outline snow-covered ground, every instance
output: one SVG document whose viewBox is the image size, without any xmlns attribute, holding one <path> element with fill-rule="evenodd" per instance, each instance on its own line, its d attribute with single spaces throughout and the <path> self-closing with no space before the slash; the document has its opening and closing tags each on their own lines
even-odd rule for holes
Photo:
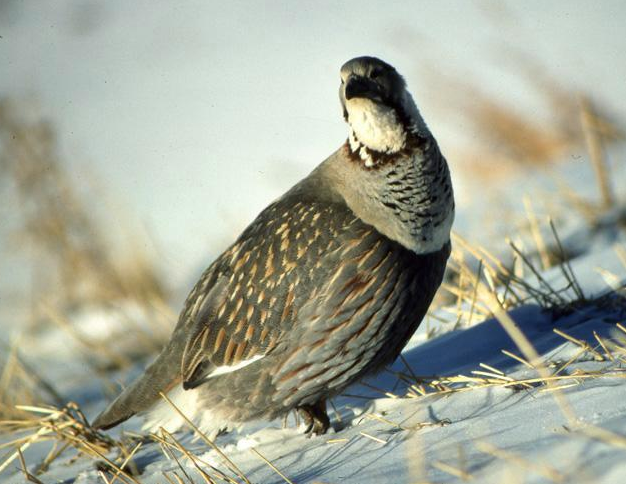
<svg viewBox="0 0 626 484">
<path fill-rule="evenodd" d="M 555 398 L 556 391 L 544 386 L 506 387 L 499 383 L 457 392 L 417 396 L 394 372 L 428 378 L 464 376 L 482 378 L 494 368 L 518 381 L 536 379 L 538 373 L 501 352 L 521 353 L 495 318 L 425 341 L 423 326 L 404 351 L 406 363 L 398 361 L 391 370 L 349 390 L 334 402 L 339 415 L 331 413 L 336 430 L 325 436 L 306 438 L 290 418 L 287 428 L 282 428 L 282 422 L 256 423 L 216 439 L 221 450 L 252 483 L 280 483 L 286 480 L 261 459 L 266 458 L 293 483 L 368 483 L 457 482 L 462 479 L 484 482 L 524 482 L 621 483 L 626 479 L 626 383 L 625 350 L 614 350 L 611 360 L 596 340 L 626 342 L 626 333 L 621 333 L 615 324 L 626 321 L 626 304 L 618 302 L 587 303 L 569 312 L 546 311 L 530 303 L 510 313 L 552 372 L 574 359 L 559 375 L 571 377 L 556 382 L 565 404 Z M 87 415 L 94 415 L 104 404 L 101 381 L 79 377 L 85 374 L 70 343 L 50 345 L 54 332 L 42 338 L 38 361 L 60 383 L 63 394 L 82 403 Z M 588 297 L 609 290 L 597 271 L 599 267 L 626 280 L 626 268 L 610 243 L 572 261 L 572 268 Z M 137 478 L 142 483 L 165 483 L 165 475 L 184 475 L 177 461 L 165 457 L 155 442 L 145 443 L 133 458 L 141 473 Z M 56 460 L 47 472 L 39 477 L 45 482 L 101 482 L 93 460 L 85 457 L 74 460 L 68 456 Z M 202 462 L 214 466 L 241 483 L 214 449 L 188 432 L 177 436 L 180 442 Z M 25 452 L 27 462 L 35 464 L 46 455 L 48 444 L 37 444 Z M 3 483 L 22 483 L 24 479 L 16 463 L 5 471 Z M 556 334 L 555 328 L 594 347 L 603 359 Z M 191 460 L 178 456 L 183 469 L 196 482 L 204 482 Z M 557 268 L 544 275 L 556 289 L 567 283 Z M 137 418 L 122 426 L 124 431 L 138 431 L 141 422 Z M 596 434 L 599 427 L 618 435 L 612 442 Z M 200 464 L 212 476 L 217 471 Z M 111 434 L 119 436 L 119 428 Z"/>
<path fill-rule="evenodd" d="M 438 110 L 424 70 L 433 65 L 452 76 L 468 74 L 496 97 L 510 98 L 533 113 L 538 101 L 491 49 L 497 42 L 530 53 L 577 89 L 594 94 L 616 114 L 626 118 L 623 18 L 626 13 L 621 2 L 525 2 L 523 9 L 516 3 L 400 3 L 384 7 L 374 2 L 316 2 L 316 7 L 277 2 L 261 6 L 242 2 L 196 2 L 184 8 L 176 2 L 6 2 L 0 5 L 0 91 L 7 96 L 36 95 L 42 111 L 58 125 L 62 152 L 75 161 L 71 168 L 79 183 L 96 172 L 121 201 L 105 202 L 117 210 L 129 210 L 154 236 L 177 296 L 173 310 L 178 310 L 189 284 L 226 242 L 266 204 L 324 159 L 346 135 L 336 99 L 337 67 L 351 56 L 370 52 L 390 61 L 404 73 L 428 122 L 446 151 L 469 127 Z M 396 373 L 449 381 L 460 375 L 482 378 L 494 368 L 516 380 L 535 379 L 538 373 L 502 352 L 522 354 L 498 321 L 474 316 L 473 326 L 450 331 L 456 314 L 442 311 L 446 324 L 432 320 L 422 325 L 403 353 L 407 365 L 399 360 L 391 370 L 349 390 L 334 402 L 332 434 L 306 439 L 290 418 L 286 429 L 281 422 L 258 422 L 216 439 L 219 447 L 252 483 L 316 483 L 521 482 L 626 483 L 626 354 L 616 347 L 609 358 L 597 340 L 624 343 L 626 336 L 615 323 L 626 323 L 626 307 L 618 300 L 612 304 L 587 303 L 570 312 L 546 312 L 529 302 L 510 313 L 552 373 L 567 363 L 557 391 L 542 385 L 508 387 L 498 384 L 420 397 Z M 450 159 L 458 187 L 457 229 L 468 240 L 481 242 L 503 259 L 510 254 L 503 235 L 517 235 L 511 221 L 526 216 L 520 199 L 529 196 L 545 228 L 545 215 L 554 216 L 577 278 L 589 298 L 626 282 L 624 215 L 626 168 L 623 145 L 614 145 L 609 154 L 611 178 L 621 204 L 613 212 L 598 216 L 594 227 L 558 193 L 554 180 L 568 184 L 581 199 L 598 199 L 593 171 L 582 146 L 552 172 L 526 171 L 495 185 L 460 178 L 462 160 Z M 68 400 L 76 401 L 90 418 L 106 405 L 105 384 L 85 363 L 84 349 L 57 326 L 30 338 L 21 348 L 30 362 Z M 205 482 L 191 460 L 176 453 L 182 468 L 153 442 L 145 442 L 134 457 L 140 483 L 187 482 Z M 39 477 L 43 483 L 104 483 L 92 459 L 67 452 Z M 99 310 L 77 316 L 74 324 L 94 337 L 107 335 L 123 316 Z M 218 453 L 189 432 L 175 436 L 191 453 L 241 482 Z M 3 261 L 0 289 L 5 292 L 24 278 L 8 255 Z M 47 455 L 50 443 L 41 442 L 27 448 L 23 454 L 31 471 Z M 2 339 L 18 334 L 21 326 L 6 316 L 20 313 L 0 307 Z M 17 459 L 0 473 L 0 483 L 15 484 L 26 481 Z M 543 276 L 556 288 L 566 285 L 562 271 L 552 267 Z M 555 328 L 596 348 L 602 359 L 554 332 Z M 122 374 L 108 374 L 114 382 L 127 382 L 140 371 L 143 363 Z M 135 418 L 110 434 L 139 430 L 141 422 Z M 428 340 L 426 331 L 438 327 L 442 335 Z M 5 433 L 0 440 L 6 443 L 18 435 Z M 526 270 L 526 280 L 535 285 L 537 280 Z M 201 466 L 214 477 L 216 470 Z"/>
</svg>

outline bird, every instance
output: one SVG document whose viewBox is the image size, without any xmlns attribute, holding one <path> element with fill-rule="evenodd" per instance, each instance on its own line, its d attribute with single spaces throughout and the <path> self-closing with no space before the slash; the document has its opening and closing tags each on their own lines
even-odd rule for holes
<svg viewBox="0 0 626 484">
<path fill-rule="evenodd" d="M 250 421 L 275 419 L 296 411 L 303 419 L 307 436 L 325 434 L 331 425 L 325 404 L 348 386 L 391 365 L 423 319 L 442 280 L 451 249 L 450 235 L 455 209 L 453 190 L 448 164 L 408 90 L 405 80 L 391 65 L 375 57 L 365 56 L 349 60 L 340 69 L 339 98 L 349 134 L 343 144 L 303 179 L 262 211 L 231 245 L 208 267 L 188 296 L 171 337 L 154 362 L 93 421 L 94 428 L 107 430 L 137 414 L 145 415 L 145 429 L 179 430 L 189 418 L 201 430 L 211 432 L 231 428 Z M 161 396 L 165 395 L 187 418 L 176 412 Z"/>
</svg>

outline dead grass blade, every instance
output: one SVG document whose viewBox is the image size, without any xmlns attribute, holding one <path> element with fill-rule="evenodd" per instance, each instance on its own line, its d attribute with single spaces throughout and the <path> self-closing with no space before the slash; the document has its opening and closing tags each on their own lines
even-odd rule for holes
<svg viewBox="0 0 626 484">
<path fill-rule="evenodd" d="M 113 470 L 118 472 L 120 478 L 127 482 L 138 483 L 136 479 L 126 472 L 125 465 L 119 466 L 105 456 L 112 448 L 123 448 L 123 444 L 93 429 L 89 424 L 78 406 L 72 402 L 63 408 L 52 408 L 28 406 L 19 407 L 19 410 L 36 414 L 32 418 L 22 421 L 0 422 L 0 426 L 10 429 L 14 432 L 35 430 L 34 432 L 4 444 L 3 447 L 12 447 L 16 448 L 14 452 L 8 454 L 0 465 L 0 473 L 32 445 L 39 442 L 51 441 L 55 444 L 60 444 L 59 448 L 53 448 L 48 454 L 39 468 L 42 472 L 56 459 L 60 457 L 66 449 L 73 448 L 81 454 L 87 455 L 95 459 L 103 459 Z"/>
<path fill-rule="evenodd" d="M 22 404 L 38 405 L 45 403 L 51 403 L 60 406 L 64 400 L 52 384 L 47 381 L 30 365 L 21 357 L 18 351 L 19 341 L 15 338 L 9 347 L 4 347 L 6 357 L 0 375 L 0 420 L 27 419 L 31 416 L 28 412 L 22 411 L 15 405 Z"/>
<path fill-rule="evenodd" d="M 196 469 L 200 469 L 200 465 L 212 470 L 218 478 L 225 482 L 232 484 L 240 484 L 240 483 L 210 464 L 194 454 L 184 446 L 168 432 L 163 429 L 159 429 L 162 435 L 152 434 L 150 435 L 152 439 L 160 444 L 164 455 L 168 459 L 172 459 L 178 462 L 178 460 L 174 458 L 171 451 L 176 450 L 189 459 L 193 464 Z M 208 476 L 205 471 L 201 471 L 205 474 Z"/>
<path fill-rule="evenodd" d="M 27 481 L 31 482 L 35 484 L 43 484 L 43 482 L 35 476 L 28 471 L 26 465 L 22 452 L 19 448 L 18 453 L 22 471 L 27 480 Z"/>
<path fill-rule="evenodd" d="M 261 454 L 256 448 L 253 447 L 249 449 L 260 458 L 277 474 L 288 484 L 295 484 L 291 480 L 284 475 L 275 465 Z"/>
<path fill-rule="evenodd" d="M 589 98 L 583 95 L 579 96 L 580 114 L 581 123 L 585 141 L 590 158 L 593 167 L 602 201 L 602 206 L 606 209 L 611 208 L 615 203 L 615 199 L 611 185 L 601 137 L 601 132 L 598 126 L 598 117 Z"/>
<path fill-rule="evenodd" d="M 247 478 L 234 462 L 226 456 L 216 444 L 212 441 L 179 409 L 164 393 L 160 392 L 161 397 L 177 412 L 202 440 L 210 446 L 222 459 L 227 466 L 247 484 L 251 484 Z"/>
<path fill-rule="evenodd" d="M 431 465 L 436 468 L 444 472 L 460 479 L 464 481 L 469 481 L 473 480 L 473 476 L 468 472 L 463 470 L 441 461 L 435 460 Z"/>
</svg>

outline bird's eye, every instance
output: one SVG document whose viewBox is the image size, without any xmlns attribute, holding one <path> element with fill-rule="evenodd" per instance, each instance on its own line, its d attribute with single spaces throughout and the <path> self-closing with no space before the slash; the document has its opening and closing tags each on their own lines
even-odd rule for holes
<svg viewBox="0 0 626 484">
<path fill-rule="evenodd" d="M 344 79 L 343 78 L 339 78 L 341 79 L 341 84 L 344 84 Z"/>
<path fill-rule="evenodd" d="M 380 69 L 375 69 L 371 72 L 370 77 L 371 79 L 375 79 L 381 76 L 382 74 L 382 70 Z"/>
</svg>

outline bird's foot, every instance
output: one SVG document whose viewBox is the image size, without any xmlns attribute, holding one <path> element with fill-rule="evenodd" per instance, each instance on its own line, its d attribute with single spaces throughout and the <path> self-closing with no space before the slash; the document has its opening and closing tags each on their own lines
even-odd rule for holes
<svg viewBox="0 0 626 484">
<path fill-rule="evenodd" d="M 330 426 L 330 421 L 326 411 L 326 402 L 323 400 L 312 405 L 303 405 L 298 407 L 298 411 L 306 426 L 305 433 L 309 438 L 313 435 L 321 435 L 327 432 Z"/>
</svg>

